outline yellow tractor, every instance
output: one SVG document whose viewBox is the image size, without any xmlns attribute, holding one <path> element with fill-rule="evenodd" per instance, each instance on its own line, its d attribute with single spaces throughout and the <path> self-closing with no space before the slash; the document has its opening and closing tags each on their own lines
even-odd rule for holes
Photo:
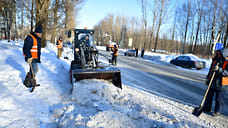
<svg viewBox="0 0 228 128">
<path fill-rule="evenodd" d="M 98 51 L 94 45 L 93 44 L 93 38 L 94 30 L 82 29 L 74 29 L 73 31 L 69 31 L 68 34 L 68 38 L 71 38 L 72 32 L 74 33 L 74 41 L 73 45 L 74 59 L 71 63 L 70 70 L 70 79 L 72 83 L 85 79 L 100 79 L 109 80 L 117 87 L 122 89 L 121 78 L 121 74 L 120 70 L 114 67 L 100 65 L 98 61 Z M 87 40 L 86 38 L 87 35 Z"/>
</svg>

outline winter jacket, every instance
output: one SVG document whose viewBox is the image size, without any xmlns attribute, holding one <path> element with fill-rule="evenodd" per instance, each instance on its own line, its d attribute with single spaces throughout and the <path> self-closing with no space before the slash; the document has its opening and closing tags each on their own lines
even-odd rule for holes
<svg viewBox="0 0 228 128">
<path fill-rule="evenodd" d="M 25 60 L 27 63 L 27 59 L 32 57 L 33 58 L 33 62 L 36 63 L 40 63 L 41 61 L 40 62 L 41 48 L 41 38 L 40 38 L 34 33 L 32 33 L 26 37 L 24 41 L 23 51 L 24 57 L 25 55 Z M 35 39 L 37 40 L 34 40 Z"/>
<path fill-rule="evenodd" d="M 118 49 L 116 47 L 113 51 L 113 55 L 118 56 Z"/>
<path fill-rule="evenodd" d="M 224 58 L 218 59 L 220 58 L 214 58 L 211 65 L 209 72 L 207 76 L 207 80 L 208 78 L 209 82 L 213 74 L 213 67 L 217 65 L 218 61 L 219 63 L 219 70 L 217 71 L 216 72 L 213 80 L 212 83 L 211 87 L 214 89 L 223 91 L 228 90 L 228 62 L 227 60 L 226 62 Z"/>
<path fill-rule="evenodd" d="M 56 44 L 57 46 L 57 48 L 63 48 L 63 41 L 57 40 Z"/>
<path fill-rule="evenodd" d="M 89 41 L 89 39 L 87 40 L 84 38 L 83 37 L 80 41 L 81 46 L 82 45 L 86 45 L 84 46 L 89 47 L 90 46 Z"/>
</svg>

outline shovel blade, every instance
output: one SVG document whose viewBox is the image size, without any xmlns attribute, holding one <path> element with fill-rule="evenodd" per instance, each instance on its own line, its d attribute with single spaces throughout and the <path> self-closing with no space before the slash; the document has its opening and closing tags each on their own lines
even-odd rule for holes
<svg viewBox="0 0 228 128">
<path fill-rule="evenodd" d="M 192 111 L 192 114 L 198 117 L 199 116 L 200 116 L 203 111 L 203 108 L 201 107 L 197 107 L 193 109 L 195 110 Z"/>
<path fill-rule="evenodd" d="M 109 70 L 101 69 L 73 69 L 72 71 L 72 75 L 75 79 L 75 81 L 79 81 L 85 79 L 100 79 L 109 80 L 117 87 L 121 89 L 122 89 L 121 79 L 121 75 L 120 70 L 116 69 L 107 69 Z"/>
</svg>

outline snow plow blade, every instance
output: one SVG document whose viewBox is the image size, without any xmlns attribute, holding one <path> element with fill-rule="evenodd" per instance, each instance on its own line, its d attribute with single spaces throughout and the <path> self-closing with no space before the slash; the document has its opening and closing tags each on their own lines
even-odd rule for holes
<svg viewBox="0 0 228 128">
<path fill-rule="evenodd" d="M 119 69 L 114 68 L 110 68 L 108 69 L 73 69 L 72 72 L 72 77 L 74 82 L 79 81 L 85 79 L 98 79 L 111 80 L 112 83 L 117 87 L 121 89 L 122 89 L 121 78 L 121 74 Z"/>
</svg>

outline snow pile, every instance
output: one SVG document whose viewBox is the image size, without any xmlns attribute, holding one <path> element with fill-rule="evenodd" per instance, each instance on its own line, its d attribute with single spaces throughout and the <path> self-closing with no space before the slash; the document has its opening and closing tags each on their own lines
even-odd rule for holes
<svg viewBox="0 0 228 128">
<path fill-rule="evenodd" d="M 158 127 L 204 127 L 223 126 L 217 123 L 212 120 L 208 119 L 209 115 L 201 114 L 207 118 L 201 120 L 191 114 L 193 107 L 165 99 L 165 98 L 144 92 L 135 88 L 124 85 L 124 87 L 122 90 L 116 87 L 110 83 L 106 81 L 100 80 L 84 80 L 74 84 L 74 88 L 72 94 L 72 102 L 70 103 L 60 104 L 51 108 L 53 112 L 57 122 L 58 126 L 63 128 L 74 127 L 102 127 L 106 128 L 111 127 L 111 128 L 122 127 L 136 128 L 141 127 L 145 128 Z"/>
</svg>

